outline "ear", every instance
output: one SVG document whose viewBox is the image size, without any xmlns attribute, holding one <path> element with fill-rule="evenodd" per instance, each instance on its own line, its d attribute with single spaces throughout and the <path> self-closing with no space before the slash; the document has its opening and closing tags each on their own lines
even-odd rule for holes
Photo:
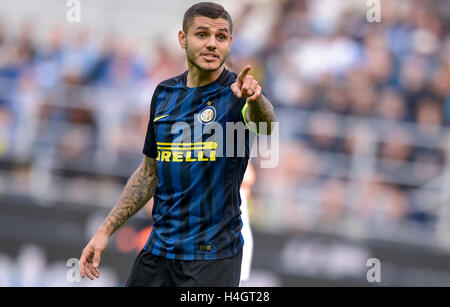
<svg viewBox="0 0 450 307">
<path fill-rule="evenodd" d="M 186 33 L 185 35 L 184 31 L 180 30 L 178 33 L 178 37 L 179 43 L 182 49 L 186 49 Z"/>
</svg>

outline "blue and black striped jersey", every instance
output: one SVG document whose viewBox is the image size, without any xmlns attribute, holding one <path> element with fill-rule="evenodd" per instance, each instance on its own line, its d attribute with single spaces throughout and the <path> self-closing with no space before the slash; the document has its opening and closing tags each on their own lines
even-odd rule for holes
<svg viewBox="0 0 450 307">
<path fill-rule="evenodd" d="M 224 69 L 216 81 L 202 87 L 190 88 L 186 86 L 187 71 L 178 76 L 160 83 L 153 94 L 150 111 L 150 118 L 143 153 L 150 157 L 156 158 L 159 182 L 155 191 L 152 216 L 153 222 L 153 229 L 144 248 L 153 254 L 170 259 L 187 260 L 203 260 L 228 258 L 237 254 L 243 245 L 241 213 L 240 208 L 241 201 L 239 191 L 250 154 L 250 136 L 246 128 L 242 152 L 238 152 L 238 137 L 227 135 L 226 130 L 227 123 L 244 125 L 245 98 L 238 99 L 232 92 L 230 86 L 237 78 L 236 74 Z M 215 133 L 214 125 L 222 125 L 222 133 Z M 233 145 L 233 155 L 227 155 L 227 147 Z"/>
</svg>

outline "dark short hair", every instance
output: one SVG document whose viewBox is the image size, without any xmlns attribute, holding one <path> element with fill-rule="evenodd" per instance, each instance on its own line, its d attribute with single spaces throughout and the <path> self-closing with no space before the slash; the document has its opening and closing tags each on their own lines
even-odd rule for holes
<svg viewBox="0 0 450 307">
<path fill-rule="evenodd" d="M 187 33 L 188 28 L 192 25 L 193 21 L 196 16 L 203 16 L 214 19 L 221 18 L 225 19 L 229 22 L 230 30 L 230 34 L 234 33 L 233 32 L 233 25 L 231 17 L 227 11 L 226 11 L 222 5 L 211 2 L 201 2 L 192 6 L 185 12 L 183 20 L 183 32 Z"/>
</svg>

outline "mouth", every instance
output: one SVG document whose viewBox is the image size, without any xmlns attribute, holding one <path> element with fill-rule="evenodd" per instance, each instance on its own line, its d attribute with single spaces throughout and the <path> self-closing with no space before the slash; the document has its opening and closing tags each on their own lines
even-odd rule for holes
<svg viewBox="0 0 450 307">
<path fill-rule="evenodd" d="M 214 61 L 219 58 L 218 55 L 217 55 L 213 53 L 203 53 L 201 56 L 207 61 Z"/>
</svg>

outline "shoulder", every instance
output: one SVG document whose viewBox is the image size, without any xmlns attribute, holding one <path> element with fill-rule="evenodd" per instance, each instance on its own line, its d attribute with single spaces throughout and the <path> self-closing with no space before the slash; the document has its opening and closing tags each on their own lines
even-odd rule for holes
<svg viewBox="0 0 450 307">
<path fill-rule="evenodd" d="M 237 74 L 233 73 L 235 72 L 230 71 L 225 68 L 224 71 L 219 78 L 218 83 L 223 86 L 229 86 L 236 81 L 237 77 Z"/>
<path fill-rule="evenodd" d="M 177 76 L 165 80 L 160 82 L 156 87 L 153 92 L 152 105 L 153 108 L 156 108 L 156 104 L 158 103 L 158 98 L 165 93 L 170 92 L 182 82 L 184 77 L 186 76 L 188 71 L 186 71 L 181 74 Z"/>
<path fill-rule="evenodd" d="M 171 87 L 175 86 L 180 83 L 187 74 L 188 71 L 186 71 L 181 74 L 171 78 L 163 81 L 158 84 L 157 89 L 160 88 L 167 87 Z"/>
</svg>

